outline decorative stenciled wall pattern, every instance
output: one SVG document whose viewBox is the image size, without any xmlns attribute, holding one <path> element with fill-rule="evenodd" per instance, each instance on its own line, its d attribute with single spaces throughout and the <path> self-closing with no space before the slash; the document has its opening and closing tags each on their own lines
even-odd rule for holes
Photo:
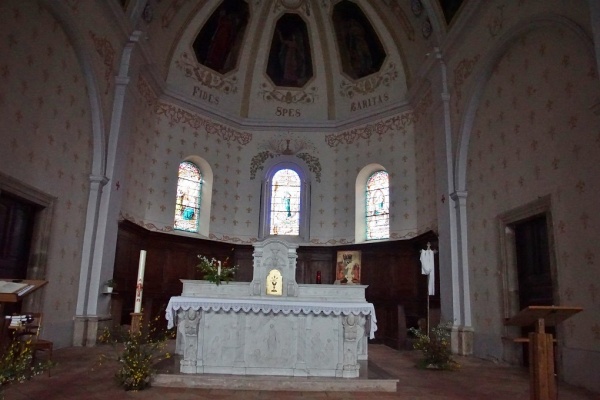
<svg viewBox="0 0 600 400">
<path fill-rule="evenodd" d="M 351 99 L 356 96 L 367 95 L 374 93 L 381 87 L 390 88 L 399 75 L 396 65 L 391 62 L 383 66 L 380 72 L 357 82 L 342 79 L 339 88 L 339 92 L 342 97 L 347 97 Z"/>
<path fill-rule="evenodd" d="M 434 129 L 430 115 L 432 111 L 433 97 L 431 86 L 427 86 L 422 96 L 417 102 L 414 114 L 415 126 L 416 172 L 416 198 L 417 210 L 418 232 L 421 233 L 431 230 L 437 232 L 436 186 L 436 179 L 434 133 Z"/>
<path fill-rule="evenodd" d="M 183 71 L 185 76 L 193 79 L 203 86 L 208 88 L 217 90 L 226 95 L 230 93 L 234 93 L 238 92 L 237 79 L 236 75 L 229 77 L 224 77 L 201 65 L 195 60 L 193 56 L 184 51 L 176 62 L 176 66 Z"/>
<path fill-rule="evenodd" d="M 267 160 L 275 158 L 281 155 L 292 155 L 304 162 L 312 174 L 316 182 L 321 182 L 322 167 L 318 156 L 318 152 L 316 147 L 310 140 L 298 138 L 290 134 L 285 135 L 278 135 L 265 141 L 259 145 L 260 152 L 252 157 L 250 169 L 250 179 L 255 179 L 258 172 L 264 170 L 264 165 Z"/>
<path fill-rule="evenodd" d="M 116 52 L 111 43 L 107 38 L 101 37 L 89 30 L 90 39 L 92 40 L 97 53 L 101 58 L 103 62 L 104 70 L 104 75 L 105 87 L 104 94 L 108 94 L 112 87 L 113 79 L 113 73 L 114 69 L 115 57 Z"/>
<path fill-rule="evenodd" d="M 345 235 L 352 243 L 355 233 L 355 189 L 356 177 L 362 168 L 371 163 L 381 164 L 388 171 L 390 178 L 390 239 L 403 239 L 415 236 L 417 231 L 416 222 L 416 200 L 414 122 L 413 113 L 407 112 L 395 116 L 339 133 L 325 135 L 325 142 L 333 151 L 333 164 L 330 171 L 333 173 L 331 185 L 325 185 L 323 196 L 333 200 L 333 214 L 329 208 L 316 209 L 325 216 L 317 221 L 320 226 L 331 226 L 331 235 Z M 332 218 L 330 224 L 322 218 Z"/>
<path fill-rule="evenodd" d="M 140 101 L 136 101 L 136 116 L 131 154 L 128 164 L 125 204 L 122 211 L 122 216 L 152 230 L 172 232 L 177 165 L 184 158 L 190 155 L 200 156 L 210 164 L 214 174 L 213 197 L 209 238 L 220 241 L 251 243 L 257 240 L 260 208 L 260 167 L 272 156 L 291 153 L 305 162 L 311 173 L 311 243 L 318 245 L 334 245 L 354 242 L 355 183 L 358 172 L 368 163 L 380 162 L 386 166 L 393 181 L 392 207 L 398 207 L 392 222 L 391 239 L 409 238 L 416 234 L 414 155 L 411 121 L 411 114 L 407 113 L 341 134 L 338 138 L 314 132 L 289 134 L 265 132 L 249 134 L 226 127 L 193 113 L 157 100 L 150 86 L 142 79 L 136 84 Z M 332 148 L 317 144 L 319 140 L 339 144 Z M 317 149 L 328 149 L 326 157 Z M 266 152 L 266 158 L 255 157 Z M 252 140 L 260 134 L 261 140 Z"/>
<path fill-rule="evenodd" d="M 237 204 L 241 197 L 240 190 L 242 170 L 247 171 L 240 165 L 242 148 L 252 142 L 252 134 L 238 131 L 168 103 L 160 102 L 146 81 L 141 77 L 136 84 L 141 102 L 136 103 L 138 115 L 134 123 L 133 150 L 128 163 L 128 180 L 125 205 L 122 211 L 122 216 L 150 229 L 170 232 L 172 228 L 177 178 L 177 167 L 184 158 L 194 155 L 202 157 L 210 164 L 214 174 L 211 222 L 211 231 L 214 239 L 243 243 L 246 239 L 235 238 L 235 226 L 246 221 L 245 214 L 252 214 L 256 207 L 246 207 L 243 211 Z M 226 235 L 225 239 L 218 235 Z"/>
<path fill-rule="evenodd" d="M 495 218 L 500 214 L 528 203 L 542 196 L 551 195 L 559 294 L 557 301 L 560 305 L 600 304 L 598 268 L 590 268 L 598 263 L 597 239 L 600 235 L 600 217 L 588 210 L 596 209 L 598 196 L 597 172 L 600 159 L 599 120 L 589 108 L 600 88 L 593 58 L 589 50 L 573 32 L 560 27 L 548 27 L 533 31 L 519 38 L 500 59 L 487 83 L 476 117 L 470 139 L 467 181 L 471 279 L 475 328 L 484 335 L 502 332 L 501 320 L 490 316 L 490 310 L 503 303 L 499 292 L 501 275 L 497 245 L 497 230 Z M 600 348 L 600 318 L 598 313 L 588 310 L 566 322 L 565 338 L 567 346 L 577 343 L 577 348 L 594 349 Z"/>
<path fill-rule="evenodd" d="M 45 277 L 49 282 L 44 289 L 45 302 L 43 311 L 52 316 L 45 324 L 45 336 L 61 347 L 71 344 L 69 335 L 65 335 L 65 327 L 71 325 L 75 309 L 86 210 L 88 197 L 92 139 L 89 104 L 85 80 L 73 48 L 58 22 L 39 3 L 8 0 L 0 2 L 0 94 L 0 136 L 4 145 L 0 149 L 0 171 L 25 184 L 56 197 Z"/>
<path fill-rule="evenodd" d="M 379 141 L 382 141 L 382 135 L 386 133 L 390 133 L 396 130 L 406 133 L 407 127 L 412 124 L 412 114 L 408 113 L 404 113 L 385 120 L 359 127 L 345 132 L 330 134 L 325 136 L 326 143 L 331 147 L 335 147 L 344 144 L 352 144 L 361 139 L 371 139 L 372 136 L 377 135 Z"/>
<path fill-rule="evenodd" d="M 169 232 L 173 230 L 172 226 L 158 226 L 144 221 L 145 207 L 148 201 L 146 196 L 150 193 L 154 195 L 153 202 L 159 203 L 160 210 L 165 210 L 169 203 L 166 190 L 156 194 L 154 189 L 149 187 L 149 180 L 157 176 L 155 171 L 150 172 L 149 168 L 155 168 L 160 162 L 157 158 L 150 155 L 154 146 L 155 137 L 160 134 L 156 129 L 156 118 L 155 110 L 157 101 L 152 90 L 144 80 L 138 80 L 136 99 L 133 103 L 135 118 L 132 125 L 131 141 L 127 158 L 126 179 L 119 190 L 125 190 L 121 213 L 121 217 L 132 221 L 148 229 Z"/>
</svg>

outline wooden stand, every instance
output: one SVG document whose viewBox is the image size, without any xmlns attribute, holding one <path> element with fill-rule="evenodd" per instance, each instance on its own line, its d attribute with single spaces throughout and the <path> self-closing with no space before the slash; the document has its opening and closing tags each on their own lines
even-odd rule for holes
<svg viewBox="0 0 600 400">
<path fill-rule="evenodd" d="M 529 342 L 530 384 L 530 400 L 553 400 L 557 399 L 557 394 L 554 367 L 554 339 L 552 335 L 545 332 L 545 326 L 555 326 L 578 312 L 582 311 L 582 308 L 578 307 L 544 306 L 529 306 L 521 311 L 513 317 L 506 320 L 505 325 L 519 326 L 520 327 L 535 325 L 535 332 L 531 332 L 528 339 L 519 338 L 514 340 L 517 342 Z"/>
<path fill-rule="evenodd" d="M 14 282 L 25 285 L 24 287 L 18 290 L 11 292 L 0 292 L 0 304 L 9 302 L 14 303 L 22 300 L 26 296 L 32 293 L 47 284 L 48 282 L 44 280 L 18 280 L 18 281 L 11 279 L 0 279 L 0 282 Z"/>
<path fill-rule="evenodd" d="M 130 332 L 133 333 L 139 333 L 140 331 L 141 325 L 142 313 L 131 313 L 131 321 Z"/>
<path fill-rule="evenodd" d="M 24 280 L 4 279 L 0 279 L 1 282 L 22 284 L 20 288 L 13 290 L 6 285 L 4 291 L 0 291 L 0 316 L 2 319 L 0 329 L 0 348 L 4 348 L 4 346 L 8 340 L 8 328 L 11 320 L 5 318 L 5 303 L 16 303 L 21 301 L 25 297 L 39 289 L 48 283 L 46 280 Z M 6 290 L 7 286 L 9 290 Z"/>
</svg>

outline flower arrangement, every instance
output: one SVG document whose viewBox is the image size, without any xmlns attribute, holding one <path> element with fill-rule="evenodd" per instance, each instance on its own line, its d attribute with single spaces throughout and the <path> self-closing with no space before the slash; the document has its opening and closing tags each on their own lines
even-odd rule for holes
<svg viewBox="0 0 600 400">
<path fill-rule="evenodd" d="M 413 346 L 415 350 L 419 350 L 423 353 L 424 359 L 417 365 L 422 368 L 449 370 L 456 370 L 461 366 L 452 359 L 452 355 L 450 347 L 450 341 L 451 323 L 441 323 L 436 327 L 430 328 L 430 335 L 424 334 L 420 329 L 410 328 L 409 332 L 415 336 L 416 340 Z"/>
<path fill-rule="evenodd" d="M 199 263 L 196 267 L 202 271 L 205 279 L 219 286 L 222 281 L 227 283 L 232 280 L 239 266 L 229 265 L 229 256 L 222 262 L 213 258 L 209 259 L 202 255 L 198 255 Z"/>
<path fill-rule="evenodd" d="M 3 391 L 10 383 L 22 383 L 36 375 L 38 375 L 52 366 L 51 361 L 41 362 L 34 362 L 33 358 L 34 348 L 31 340 L 20 340 L 17 335 L 13 335 L 10 340 L 7 347 L 5 348 L 0 356 L 0 399 L 3 398 Z"/>
<path fill-rule="evenodd" d="M 123 327 L 118 327 L 111 330 L 106 328 L 99 338 L 100 343 L 110 344 L 116 353 L 116 357 L 109 357 L 104 354 L 100 356 L 100 363 L 111 359 L 118 362 L 119 367 L 115 375 L 118 384 L 127 391 L 131 390 L 135 391 L 142 390 L 149 386 L 152 375 L 156 372 L 155 365 L 161 360 L 172 357 L 165 350 L 168 340 L 174 338 L 175 330 L 166 331 L 157 329 L 158 316 L 154 321 L 146 326 L 140 323 L 140 329 L 137 333 Z"/>
</svg>

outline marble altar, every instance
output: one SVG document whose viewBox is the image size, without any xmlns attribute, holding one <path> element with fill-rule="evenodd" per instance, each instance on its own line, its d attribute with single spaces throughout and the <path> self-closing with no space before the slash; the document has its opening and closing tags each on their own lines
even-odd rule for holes
<svg viewBox="0 0 600 400">
<path fill-rule="evenodd" d="M 373 338 L 377 327 L 373 304 L 365 302 L 365 285 L 305 285 L 295 283 L 296 245 L 273 239 L 255 244 L 253 281 L 249 283 L 234 282 L 218 285 L 204 281 L 183 280 L 182 295 L 171 298 L 166 313 L 169 327 L 177 326 L 177 353 L 181 355 L 180 372 L 188 374 L 217 373 L 248 375 L 323 376 L 353 378 L 359 376 L 359 361 L 368 359 L 368 338 Z"/>
</svg>

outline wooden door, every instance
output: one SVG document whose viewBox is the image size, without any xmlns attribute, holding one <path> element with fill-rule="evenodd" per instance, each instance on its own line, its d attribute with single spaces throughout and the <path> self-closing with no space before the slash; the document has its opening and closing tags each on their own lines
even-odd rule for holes
<svg viewBox="0 0 600 400">
<path fill-rule="evenodd" d="M 37 209 L 35 205 L 19 198 L 3 192 L 0 195 L 0 278 L 9 279 L 25 279 L 27 276 L 27 272 L 34 222 Z M 4 303 L 2 309 L 2 314 L 7 315 L 20 312 L 21 305 L 19 301 L 18 303 Z"/>
<path fill-rule="evenodd" d="M 27 269 L 34 222 L 37 209 L 35 205 L 26 201 L 2 192 L 0 195 L 0 278 L 25 279 L 27 275 Z"/>
<path fill-rule="evenodd" d="M 516 250 L 520 309 L 526 308 L 531 305 L 553 305 L 553 289 L 547 224 L 545 215 L 541 215 L 515 224 L 515 246 Z"/>
<path fill-rule="evenodd" d="M 529 306 L 554 305 L 553 288 L 547 223 L 546 214 L 515 223 L 515 241 L 519 294 L 519 304 L 521 310 Z M 528 347 L 526 344 L 523 348 L 523 365 L 529 365 Z M 529 333 L 534 331 L 534 327 L 522 327 L 522 336 L 527 337 Z M 547 332 L 554 334 L 554 328 L 547 328 Z"/>
</svg>

